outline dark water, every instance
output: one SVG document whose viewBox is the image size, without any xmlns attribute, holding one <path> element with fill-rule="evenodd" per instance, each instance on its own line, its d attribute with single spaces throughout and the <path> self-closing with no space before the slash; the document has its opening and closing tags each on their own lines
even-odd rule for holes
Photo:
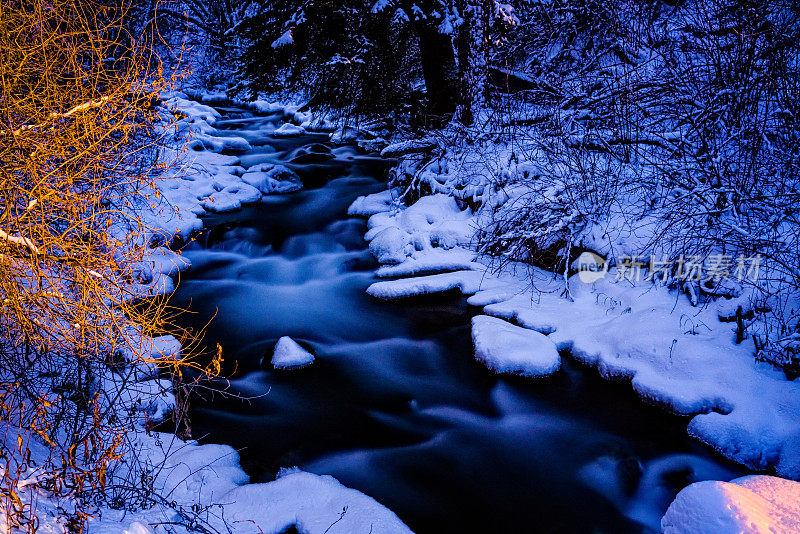
<svg viewBox="0 0 800 534">
<path fill-rule="evenodd" d="M 388 506 L 416 532 L 640 532 L 658 528 L 658 521 L 678 489 L 695 480 L 735 477 L 739 471 L 685 437 L 686 420 L 668 415 L 637 400 L 626 385 L 602 381 L 595 372 L 566 363 L 563 371 L 549 379 L 538 381 L 495 377 L 474 361 L 468 324 L 475 311 L 456 296 L 387 303 L 372 299 L 363 291 L 374 279 L 375 264 L 364 244 L 365 221 L 346 217 L 347 205 L 358 196 L 385 188 L 380 179 L 386 165 L 352 147 L 320 146 L 320 135 L 277 141 L 258 129 L 278 117 L 254 117 L 233 108 L 226 111 L 231 119 L 220 126 L 247 137 L 258 147 L 240 157 L 245 167 L 268 161 L 292 161 L 309 188 L 299 193 L 270 197 L 237 213 L 206 217 L 207 232 L 185 251 L 194 266 L 183 276 L 174 303 L 192 309 L 181 320 L 196 327 L 213 317 L 205 339 L 207 346 L 223 345 L 231 384 L 216 384 L 223 392 L 204 392 L 194 405 L 193 435 L 241 449 L 243 466 L 254 481 L 271 481 L 280 467 L 295 466 L 319 474 L 330 474 Z M 268 366 L 275 341 L 287 334 L 316 353 L 316 363 L 303 370 L 276 372 Z M 314 151 L 331 153 L 332 158 L 298 157 Z"/>
</svg>

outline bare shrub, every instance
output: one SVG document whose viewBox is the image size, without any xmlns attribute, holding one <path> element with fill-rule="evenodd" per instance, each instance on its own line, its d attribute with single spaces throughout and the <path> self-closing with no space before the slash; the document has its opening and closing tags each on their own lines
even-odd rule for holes
<svg viewBox="0 0 800 534">
<path fill-rule="evenodd" d="M 152 56 L 149 36 L 127 32 L 128 4 L 79 0 L 1 0 L 0 7 L 0 420 L 4 431 L 0 449 L 0 512 L 9 527 L 36 531 L 35 502 L 24 500 L 25 488 L 35 486 L 61 497 L 76 497 L 79 506 L 87 492 L 102 493 L 108 482 L 109 469 L 127 450 L 128 432 L 142 425 L 136 390 L 128 387 L 142 379 L 141 371 L 177 376 L 190 361 L 180 357 L 162 359 L 147 336 L 158 334 L 169 312 L 165 299 L 148 298 L 149 285 L 138 279 L 132 267 L 146 258 L 151 231 L 137 214 L 157 200 L 153 180 L 165 168 L 156 155 L 159 92 L 168 85 Z M 68 511 L 77 529 L 86 519 L 86 510 Z"/>
<path fill-rule="evenodd" d="M 553 0 L 529 5 L 520 15 L 525 22 L 502 52 L 519 64 L 526 89 L 497 99 L 498 132 L 529 159 L 531 171 L 514 177 L 514 202 L 499 211 L 481 235 L 481 248 L 522 259 L 561 244 L 560 261 L 573 257 L 572 247 L 589 247 L 609 256 L 624 254 L 676 258 L 720 254 L 764 257 L 761 278 L 753 287 L 723 288 L 683 281 L 677 283 L 698 303 L 724 295 L 752 294 L 751 308 L 764 320 L 750 325 L 750 333 L 758 336 L 761 355 L 784 367 L 797 366 L 798 298 L 800 294 L 798 224 L 798 176 L 800 145 L 797 130 L 800 44 L 800 10 L 785 1 L 693 0 L 678 3 L 657 1 Z"/>
</svg>

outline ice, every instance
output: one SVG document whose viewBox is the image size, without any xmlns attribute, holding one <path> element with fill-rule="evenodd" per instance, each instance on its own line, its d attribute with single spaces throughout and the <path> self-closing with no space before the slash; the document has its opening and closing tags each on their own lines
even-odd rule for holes
<svg viewBox="0 0 800 534">
<path fill-rule="evenodd" d="M 800 483 L 763 475 L 755 475 L 735 479 L 730 482 L 712 481 L 697 482 L 682 490 L 670 506 L 660 523 L 663 534 L 788 534 L 800 532 Z"/>
<path fill-rule="evenodd" d="M 309 352 L 288 336 L 284 336 L 279 339 L 275 346 L 271 362 L 275 369 L 292 369 L 304 367 L 311 365 L 314 361 L 314 355 Z"/>
<path fill-rule="evenodd" d="M 545 376 L 553 373 L 560 368 L 561 360 L 555 345 L 548 337 L 538 332 L 519 327 L 500 319 L 484 315 L 479 315 L 472 318 L 472 335 L 476 358 L 492 370 L 499 373 L 510 373 L 533 377 Z"/>
</svg>

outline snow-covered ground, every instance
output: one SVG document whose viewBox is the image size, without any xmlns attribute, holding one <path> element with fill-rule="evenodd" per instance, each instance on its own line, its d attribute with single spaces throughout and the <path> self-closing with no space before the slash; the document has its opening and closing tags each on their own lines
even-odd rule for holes
<svg viewBox="0 0 800 534">
<path fill-rule="evenodd" d="M 182 442 L 172 435 L 154 433 L 150 436 L 140 436 L 138 455 L 152 466 L 154 494 L 162 498 L 151 507 L 138 511 L 100 510 L 99 517 L 89 523 L 89 532 L 99 533 L 128 532 L 139 534 L 169 531 L 190 520 L 212 532 L 249 532 L 280 533 L 293 526 L 301 532 L 311 534 L 365 532 L 406 533 L 410 531 L 393 513 L 366 495 L 343 486 L 330 476 L 320 476 L 293 469 L 284 470 L 273 483 L 247 484 L 248 478 L 239 465 L 239 454 L 227 445 L 199 445 L 195 442 Z"/>
<path fill-rule="evenodd" d="M 377 298 L 394 299 L 455 290 L 469 296 L 468 303 L 483 308 L 484 315 L 477 316 L 471 325 L 476 357 L 496 372 L 536 376 L 557 372 L 560 366 L 559 351 L 592 366 L 607 379 L 626 380 L 643 399 L 690 418 L 687 432 L 723 455 L 755 470 L 773 470 L 782 477 L 800 479 L 800 382 L 787 380 L 782 372 L 769 364 L 756 361 L 751 340 L 736 344 L 735 323 L 723 322 L 744 301 L 721 299 L 702 307 L 693 306 L 688 297 L 655 282 L 630 280 L 615 266 L 594 282 L 584 282 L 578 273 L 568 279 L 526 264 L 508 263 L 500 269 L 493 268 L 492 258 L 477 257 L 472 250 L 479 217 L 468 208 L 461 209 L 452 195 L 442 193 L 424 197 L 407 207 L 392 198 L 399 193 L 389 191 L 358 199 L 349 212 L 370 217 L 367 238 L 375 258 L 385 265 L 381 271 L 396 279 L 375 282 L 367 291 Z"/>
</svg>

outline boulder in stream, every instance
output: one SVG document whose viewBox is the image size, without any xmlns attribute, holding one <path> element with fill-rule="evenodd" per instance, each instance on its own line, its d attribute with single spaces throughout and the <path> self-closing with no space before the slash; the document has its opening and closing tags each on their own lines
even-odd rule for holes
<svg viewBox="0 0 800 534">
<path fill-rule="evenodd" d="M 279 370 L 294 369 L 302 368 L 312 364 L 315 358 L 314 355 L 309 352 L 288 336 L 284 336 L 279 339 L 275 346 L 271 362 L 274 368 Z"/>
</svg>

